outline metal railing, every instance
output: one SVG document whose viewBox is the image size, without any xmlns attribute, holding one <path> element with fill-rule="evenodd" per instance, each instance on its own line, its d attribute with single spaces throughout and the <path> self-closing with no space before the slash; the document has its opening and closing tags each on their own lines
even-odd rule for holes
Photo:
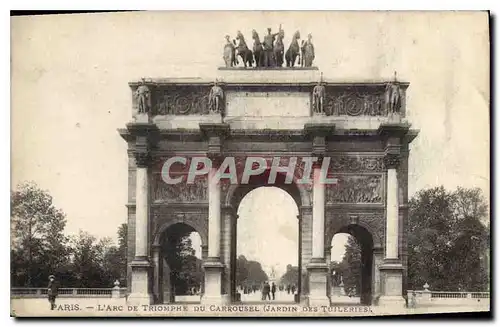
<svg viewBox="0 0 500 327">
<path fill-rule="evenodd" d="M 124 297 L 126 294 L 127 288 L 121 287 L 117 287 L 113 288 L 58 288 L 58 297 L 86 297 L 90 298 L 97 297 L 109 298 L 113 297 Z M 48 288 L 28 288 L 16 287 L 11 289 L 11 298 L 20 297 L 47 297 Z"/>
</svg>

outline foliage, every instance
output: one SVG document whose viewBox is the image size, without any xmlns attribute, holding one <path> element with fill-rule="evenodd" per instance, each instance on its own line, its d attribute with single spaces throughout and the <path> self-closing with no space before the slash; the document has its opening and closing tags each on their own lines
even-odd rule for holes
<svg viewBox="0 0 500 327">
<path fill-rule="evenodd" d="M 421 289 L 424 283 L 430 284 L 430 289 L 448 291 L 483 291 L 489 288 L 489 272 L 488 253 L 490 245 L 489 238 L 489 227 L 482 222 L 487 220 L 487 205 L 480 189 L 476 188 L 471 189 L 459 188 L 453 192 L 448 192 L 442 186 L 418 192 L 410 201 L 410 210 L 408 226 L 408 289 Z"/>
<path fill-rule="evenodd" d="M 258 261 L 247 260 L 245 256 L 241 255 L 237 258 L 236 281 L 237 285 L 242 286 L 246 286 L 250 287 L 254 286 L 261 287 L 262 283 L 268 280 L 268 276 L 263 270 L 261 265 Z"/>
<path fill-rule="evenodd" d="M 299 273 L 299 269 L 297 266 L 293 266 L 289 264 L 288 264 L 286 268 L 286 271 L 282 276 L 279 283 L 282 285 L 297 285 L 298 283 Z"/>
<path fill-rule="evenodd" d="M 347 244 L 345 245 L 346 249 L 342 262 L 337 266 L 342 274 L 342 277 L 346 293 L 353 291 L 356 296 L 359 296 L 361 288 L 361 248 L 359 244 L 353 236 L 349 236 Z"/>
<path fill-rule="evenodd" d="M 48 192 L 40 189 L 33 183 L 24 183 L 19 185 L 16 191 L 11 192 L 11 269 L 12 283 L 17 286 L 40 286 L 45 284 L 49 275 L 66 261 L 67 254 L 66 247 L 67 239 L 63 233 L 66 222 L 65 214 L 60 210 L 54 207 L 52 198 Z"/>
<path fill-rule="evenodd" d="M 33 183 L 23 183 L 18 186 L 16 190 L 11 192 L 11 286 L 47 287 L 48 275 L 55 274 L 63 287 L 111 287 L 116 279 L 121 279 L 121 285 L 125 286 L 126 274 L 126 253 L 127 225 L 123 224 L 118 228 L 119 246 L 114 246 L 109 238 L 99 239 L 81 230 L 77 236 L 67 237 L 63 233 L 66 222 L 65 214 L 53 205 L 53 200 L 48 192 L 40 189 Z"/>
<path fill-rule="evenodd" d="M 163 245 L 163 253 L 166 253 L 165 258 L 169 266 L 170 270 L 171 283 L 175 290 L 175 294 L 180 295 L 187 295 L 192 288 L 199 289 L 203 278 L 202 261 L 195 256 L 195 251 L 192 246 L 192 242 L 189 237 L 192 230 L 185 225 L 177 224 L 174 232 L 169 233 L 170 237 L 167 238 Z"/>
</svg>

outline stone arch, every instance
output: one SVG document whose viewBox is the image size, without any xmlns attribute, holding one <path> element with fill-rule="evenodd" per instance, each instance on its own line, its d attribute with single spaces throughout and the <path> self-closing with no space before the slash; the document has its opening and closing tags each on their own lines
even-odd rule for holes
<svg viewBox="0 0 500 327">
<path fill-rule="evenodd" d="M 345 221 L 348 219 L 344 219 L 343 223 L 332 226 L 329 231 L 327 240 L 329 240 L 330 245 L 334 236 L 339 233 L 345 233 L 353 236 L 361 247 L 361 269 L 360 290 L 359 288 L 361 304 L 367 305 L 371 305 L 373 300 L 373 295 L 375 291 L 375 283 L 376 275 L 374 269 L 374 250 L 375 246 L 374 239 L 374 233 L 370 231 L 369 225 L 363 222 L 351 221 Z"/>
<path fill-rule="evenodd" d="M 335 234 L 340 233 L 346 233 L 350 234 L 349 230 L 352 228 L 356 228 L 355 225 L 365 230 L 371 237 L 371 241 L 373 245 L 373 248 L 378 248 L 382 247 L 383 243 L 383 235 L 378 235 L 380 234 L 374 226 L 368 222 L 362 219 L 357 218 L 357 216 L 351 221 L 345 216 L 340 217 L 335 215 L 335 217 L 331 217 L 325 235 L 325 244 L 330 244 Z"/>
<path fill-rule="evenodd" d="M 200 235 L 202 246 L 208 246 L 208 232 L 204 226 L 194 220 L 188 220 L 184 217 L 174 217 L 165 222 L 161 225 L 159 227 L 155 233 L 153 239 L 153 245 L 159 245 L 161 242 L 161 238 L 167 229 L 172 226 L 176 224 L 183 224 L 188 226 L 192 228 L 196 232 Z"/>
<path fill-rule="evenodd" d="M 285 184 L 283 180 L 284 179 L 283 174 L 278 173 L 276 183 L 272 184 L 268 184 L 267 182 L 269 174 L 269 168 L 261 175 L 255 176 L 251 176 L 249 183 L 245 185 L 241 184 L 232 184 L 228 187 L 224 197 L 223 204 L 228 207 L 232 207 L 236 210 L 243 197 L 251 191 L 259 187 L 266 186 L 273 186 L 281 189 L 290 194 L 295 201 L 299 209 L 303 206 L 308 206 L 312 205 L 311 196 L 312 189 L 310 185 L 298 183 L 299 178 L 294 175 L 292 182 L 293 183 Z"/>
</svg>

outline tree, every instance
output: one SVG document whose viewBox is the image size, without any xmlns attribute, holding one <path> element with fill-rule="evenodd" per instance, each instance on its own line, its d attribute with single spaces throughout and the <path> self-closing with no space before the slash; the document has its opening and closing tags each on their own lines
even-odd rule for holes
<svg viewBox="0 0 500 327">
<path fill-rule="evenodd" d="M 185 225 L 181 224 L 177 224 L 171 232 L 164 243 L 163 253 L 167 253 L 165 257 L 169 266 L 171 273 L 171 283 L 175 289 L 175 294 L 180 295 L 188 294 L 189 290 L 193 288 L 199 289 L 203 276 L 201 260 L 195 256 L 195 251 L 192 246 L 190 236 L 192 229 Z"/>
<path fill-rule="evenodd" d="M 249 286 L 247 287 L 255 286 L 259 287 L 264 282 L 268 280 L 268 276 L 263 270 L 261 265 L 258 261 L 247 260 L 244 255 L 240 255 L 237 259 L 237 266 L 236 275 L 237 285 L 242 286 Z"/>
<path fill-rule="evenodd" d="M 347 244 L 345 245 L 346 249 L 341 266 L 342 267 L 346 267 L 342 273 L 344 285 L 344 289 L 349 292 L 354 290 L 357 297 L 360 293 L 361 287 L 361 248 L 359 244 L 353 236 L 349 236 Z"/>
<path fill-rule="evenodd" d="M 410 201 L 410 211 L 408 225 L 408 288 L 413 289 L 421 289 L 423 284 L 428 283 L 434 290 L 463 291 L 479 291 L 487 289 L 489 282 L 488 271 L 489 229 L 484 222 L 487 218 L 487 205 L 480 189 L 472 189 L 458 188 L 453 192 L 448 192 L 442 186 L 418 192 Z"/>
<path fill-rule="evenodd" d="M 118 231 L 118 247 L 115 252 L 111 252 L 109 255 L 111 256 L 110 261 L 114 262 L 115 267 L 117 267 L 116 271 L 114 272 L 115 278 L 119 280 L 122 286 L 126 286 L 127 278 L 127 245 L 128 227 L 127 223 L 124 223 L 119 226 Z"/>
<path fill-rule="evenodd" d="M 16 191 L 11 192 L 11 259 L 13 274 L 13 284 L 17 286 L 45 286 L 49 274 L 54 273 L 67 262 L 67 238 L 63 233 L 66 223 L 66 218 L 64 213 L 53 205 L 53 200 L 48 192 L 40 189 L 35 183 L 26 182 L 19 185 Z"/>
<path fill-rule="evenodd" d="M 453 219 L 453 214 L 451 209 L 452 199 L 451 195 L 442 187 L 438 187 L 418 192 L 410 201 L 409 206 L 410 211 L 408 225 L 408 288 L 413 289 L 421 289 L 425 283 L 431 284 L 434 289 L 445 290 L 448 278 L 447 257 L 452 240 L 450 233 Z"/>
<path fill-rule="evenodd" d="M 111 246 L 111 240 L 107 238 L 100 240 L 86 232 L 80 231 L 78 235 L 71 238 L 72 267 L 71 270 L 73 277 L 76 281 L 76 287 L 109 287 L 112 285 L 112 281 L 106 271 L 106 260 L 107 254 L 110 250 Z"/>
<path fill-rule="evenodd" d="M 297 266 L 293 266 L 289 264 L 288 264 L 285 272 L 280 279 L 280 284 L 285 285 L 297 285 L 299 276 L 299 269 Z"/>
</svg>

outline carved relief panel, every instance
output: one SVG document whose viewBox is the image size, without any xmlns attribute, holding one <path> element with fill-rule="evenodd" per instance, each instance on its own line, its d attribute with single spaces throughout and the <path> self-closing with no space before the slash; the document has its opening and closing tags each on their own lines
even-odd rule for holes
<svg viewBox="0 0 500 327">
<path fill-rule="evenodd" d="M 342 115 L 355 116 L 387 116 L 387 111 L 384 105 L 384 99 L 385 97 L 384 88 L 370 87 L 327 87 L 325 111 L 327 115 L 338 116 Z"/>
<path fill-rule="evenodd" d="M 192 184 L 185 183 L 185 181 L 177 184 L 170 185 L 161 180 L 161 175 L 156 175 L 153 190 L 153 202 L 158 203 L 208 203 L 207 184 L 207 178 L 196 178 Z"/>
<path fill-rule="evenodd" d="M 383 198 L 382 175 L 342 175 L 337 177 L 338 181 L 337 185 L 326 185 L 326 204 L 343 203 L 383 203 Z"/>
<path fill-rule="evenodd" d="M 156 88 L 152 91 L 153 111 L 153 115 L 204 115 L 209 113 L 209 100 L 210 86 L 198 86 L 194 85 L 188 86 L 176 86 L 172 85 L 168 87 Z"/>
</svg>

